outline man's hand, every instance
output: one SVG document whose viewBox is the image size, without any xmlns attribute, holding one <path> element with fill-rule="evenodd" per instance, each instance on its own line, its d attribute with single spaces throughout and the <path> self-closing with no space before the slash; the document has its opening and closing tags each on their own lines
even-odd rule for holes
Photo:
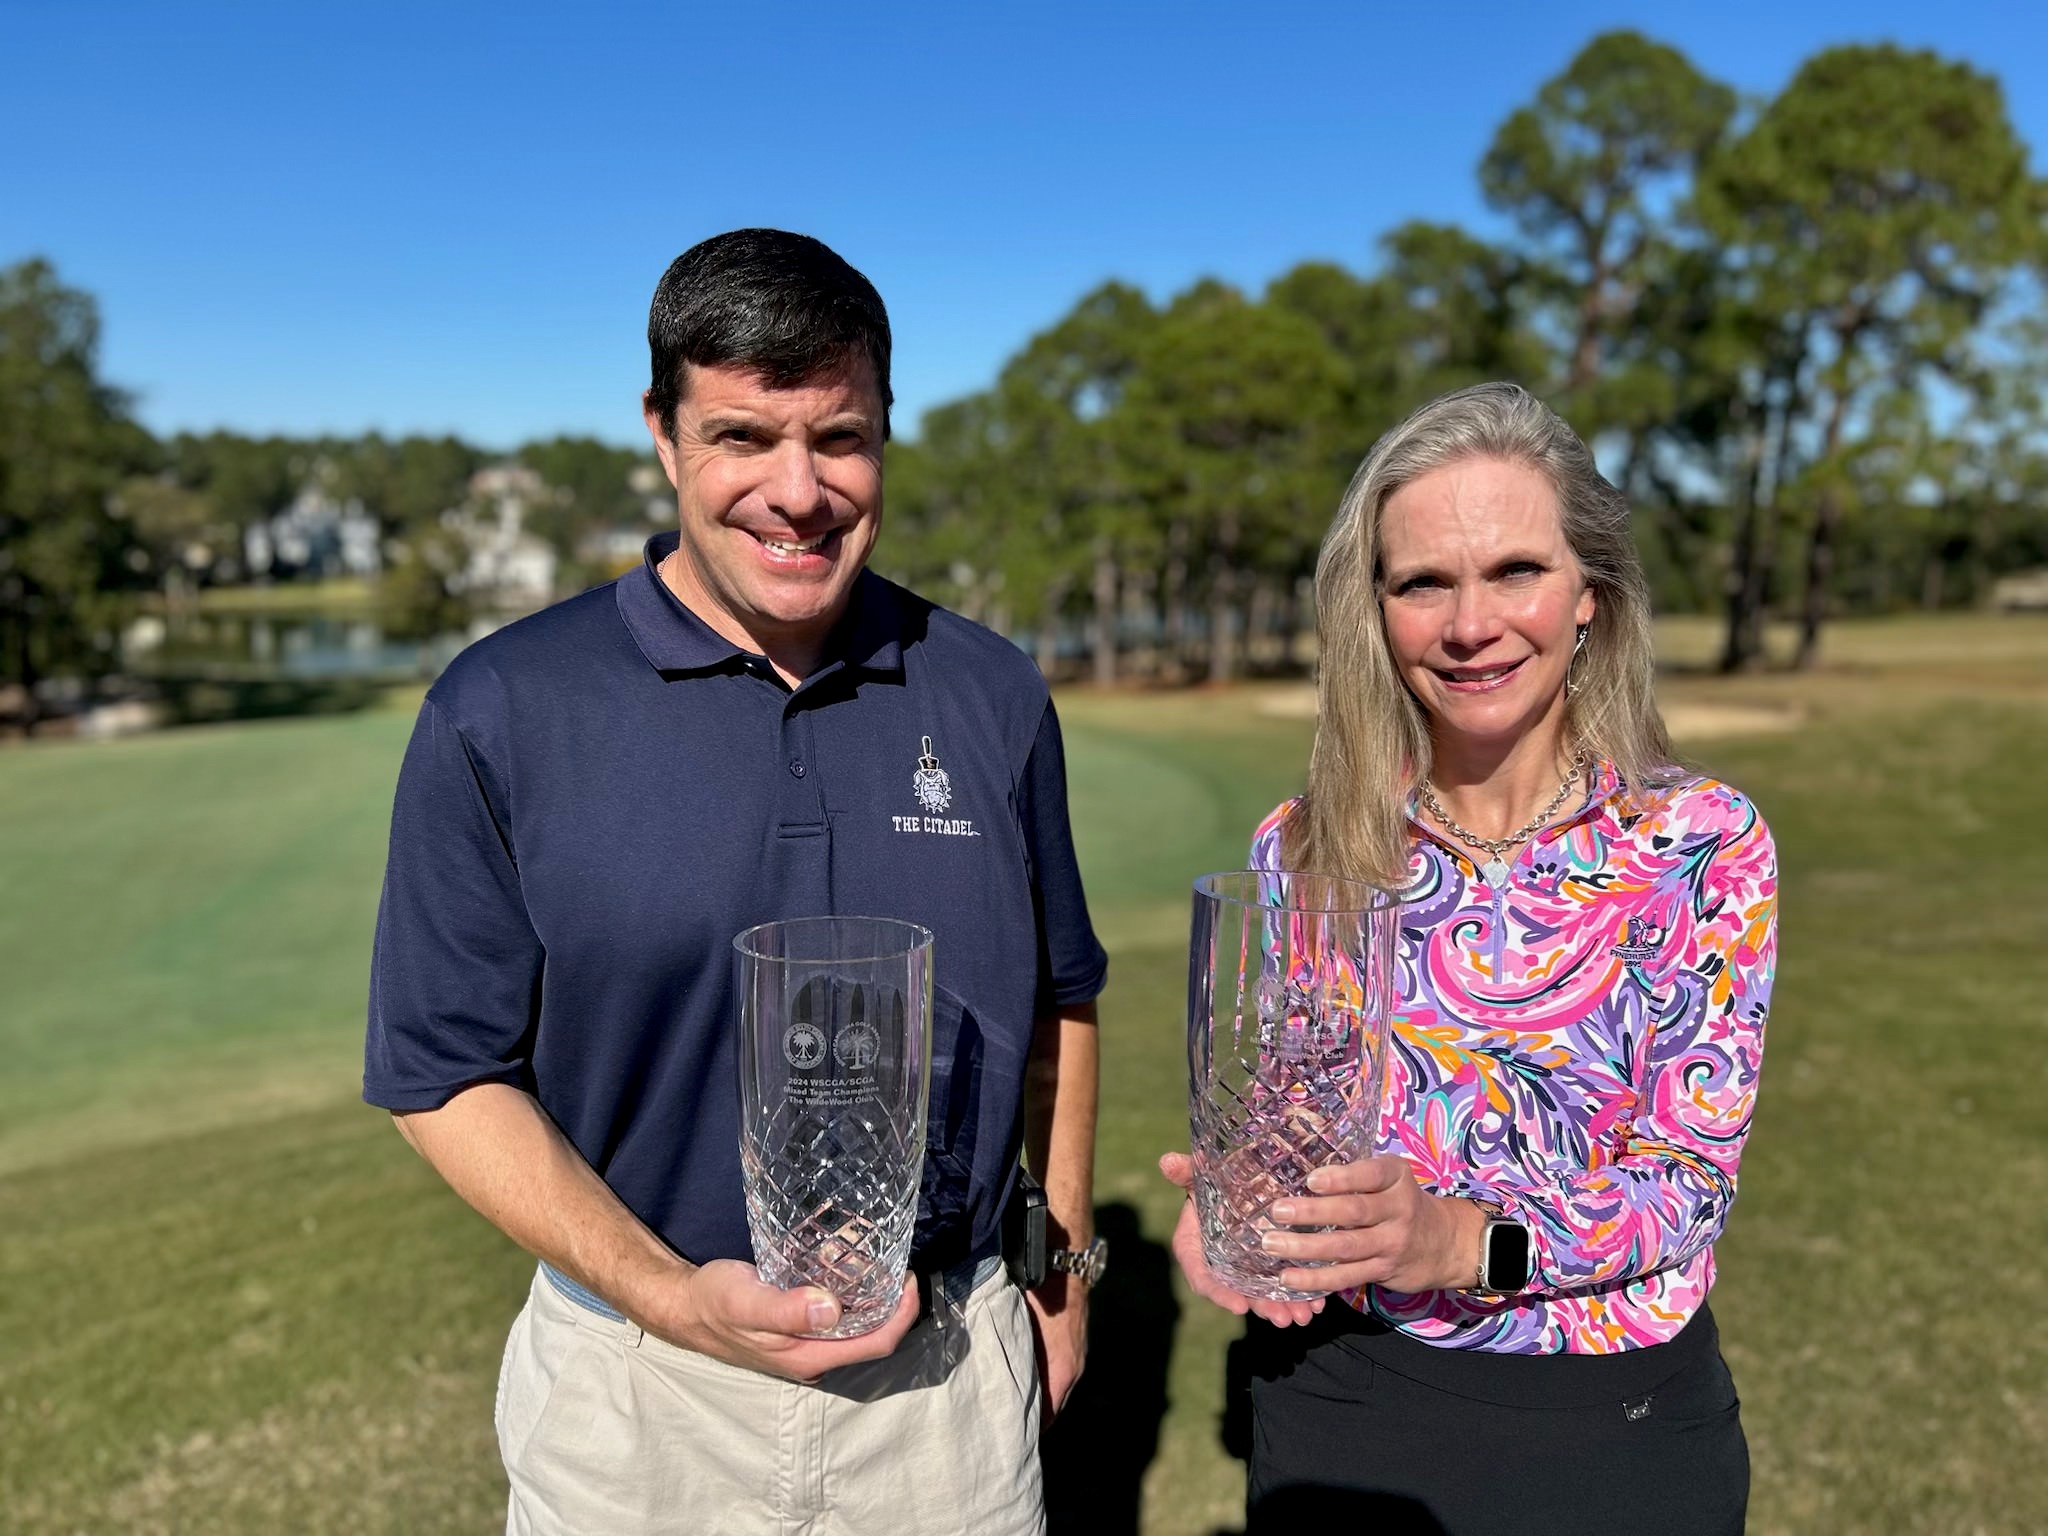
<svg viewBox="0 0 2048 1536">
<path fill-rule="evenodd" d="M 1033 1329 L 1041 1391 L 1041 1423 L 1049 1425 L 1064 1406 L 1084 1370 L 1087 1347 L 1087 1289 L 1067 1274 L 1050 1274 L 1041 1289 L 1024 1293 Z"/>
<path fill-rule="evenodd" d="M 479 1084 L 458 1094 L 437 1110 L 394 1115 L 399 1132 L 463 1198 L 516 1242 L 598 1294 L 657 1337 L 744 1368 L 798 1380 L 812 1380 L 830 1369 L 891 1354 L 918 1316 L 917 1288 L 909 1280 L 894 1315 L 877 1331 L 846 1341 L 802 1337 L 832 1326 L 840 1314 L 836 1300 L 818 1287 L 785 1292 L 763 1283 L 752 1265 L 728 1260 L 693 1267 L 678 1257 L 625 1207 L 529 1094 L 506 1084 Z"/>
<path fill-rule="evenodd" d="M 742 1368 L 799 1381 L 813 1381 L 832 1369 L 890 1355 L 917 1319 L 919 1306 L 916 1279 L 907 1275 L 895 1312 L 878 1330 L 853 1338 L 832 1341 L 804 1336 L 833 1327 L 840 1315 L 839 1303 L 827 1292 L 815 1286 L 786 1291 L 762 1283 L 753 1264 L 721 1259 L 695 1268 L 675 1293 L 674 1310 L 635 1319 L 665 1341 Z"/>
<path fill-rule="evenodd" d="M 1308 1178 L 1312 1194 L 1274 1202 L 1269 1211 L 1275 1221 L 1291 1226 L 1331 1228 L 1316 1232 L 1272 1231 L 1262 1241 L 1266 1252 L 1290 1259 L 1332 1261 L 1313 1268 L 1289 1268 L 1280 1277 L 1286 1286 L 1345 1289 L 1371 1284 L 1411 1293 L 1475 1285 L 1485 1214 L 1474 1201 L 1430 1194 L 1418 1186 L 1409 1163 L 1394 1155 L 1317 1168 Z"/>
<path fill-rule="evenodd" d="M 1192 1194 L 1183 1205 L 1171 1242 L 1172 1251 L 1193 1293 L 1240 1317 L 1250 1312 L 1279 1327 L 1306 1324 L 1324 1309 L 1326 1297 L 1305 1301 L 1248 1297 L 1218 1280 L 1206 1261 Z M 1180 1189 L 1192 1192 L 1193 1160 L 1186 1154 L 1170 1153 L 1161 1157 L 1159 1165 L 1163 1175 Z M 1328 1289 L 1320 1277 L 1297 1289 Z"/>
</svg>

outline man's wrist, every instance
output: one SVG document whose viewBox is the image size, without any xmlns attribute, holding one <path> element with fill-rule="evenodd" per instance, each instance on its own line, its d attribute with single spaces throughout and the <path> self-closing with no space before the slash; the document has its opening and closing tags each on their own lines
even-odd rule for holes
<svg viewBox="0 0 2048 1536">
<path fill-rule="evenodd" d="M 613 1300 L 620 1310 L 654 1335 L 679 1346 L 696 1349 L 701 1318 L 697 1293 L 701 1267 L 665 1251 L 659 1255 L 651 1255 L 623 1270 L 619 1277 L 619 1295 Z"/>
<path fill-rule="evenodd" d="M 1049 1274 L 1061 1274 L 1083 1291 L 1091 1288 L 1102 1279 L 1108 1260 L 1107 1243 L 1099 1236 L 1094 1236 L 1084 1242 L 1050 1249 L 1048 1260 Z"/>
<path fill-rule="evenodd" d="M 1024 1293 L 1028 1307 L 1045 1322 L 1057 1321 L 1072 1327 L 1084 1327 L 1088 1304 L 1088 1288 L 1067 1274 L 1049 1271 L 1045 1281 L 1037 1288 Z"/>
</svg>

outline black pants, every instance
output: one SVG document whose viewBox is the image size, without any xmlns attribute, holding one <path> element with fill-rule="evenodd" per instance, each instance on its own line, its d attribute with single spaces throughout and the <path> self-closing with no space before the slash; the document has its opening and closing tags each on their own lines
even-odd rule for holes
<svg viewBox="0 0 2048 1536">
<path fill-rule="evenodd" d="M 1309 1328 L 1282 1330 L 1252 1319 L 1235 1361 L 1236 1386 L 1249 1392 L 1251 1426 L 1247 1532 L 1313 1536 L 1309 1520 L 1337 1518 L 1354 1535 L 1489 1536 L 1552 1530 L 1644 1531 L 1666 1536 L 1739 1536 L 1744 1523 L 1750 1473 L 1737 1396 L 1705 1309 L 1670 1343 L 1610 1356 L 1492 1356 L 1433 1349 L 1333 1303 Z"/>
</svg>

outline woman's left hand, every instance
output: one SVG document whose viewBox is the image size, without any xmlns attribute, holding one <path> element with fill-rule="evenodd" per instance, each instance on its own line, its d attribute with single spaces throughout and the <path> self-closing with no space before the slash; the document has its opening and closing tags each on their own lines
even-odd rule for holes
<svg viewBox="0 0 2048 1536">
<path fill-rule="evenodd" d="M 1326 1231 L 1273 1231 L 1263 1239 L 1267 1253 L 1299 1261 L 1324 1261 L 1314 1268 L 1290 1268 L 1282 1273 L 1282 1283 L 1295 1289 L 1343 1291 L 1369 1283 L 1408 1293 L 1474 1286 L 1486 1213 L 1474 1201 L 1428 1194 L 1416 1182 L 1410 1164 L 1397 1156 L 1379 1156 L 1354 1163 L 1327 1165 L 1308 1176 L 1314 1194 L 1277 1201 L 1269 1210 L 1274 1220 L 1287 1226 L 1332 1228 Z"/>
</svg>

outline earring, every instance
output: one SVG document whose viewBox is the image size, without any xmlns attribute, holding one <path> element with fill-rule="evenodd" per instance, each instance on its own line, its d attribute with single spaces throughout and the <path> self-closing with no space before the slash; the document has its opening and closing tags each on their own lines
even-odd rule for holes
<svg viewBox="0 0 2048 1536">
<path fill-rule="evenodd" d="M 1589 626 L 1580 624 L 1577 629 L 1573 651 L 1568 667 L 1564 690 L 1566 697 L 1570 697 L 1576 693 L 1578 686 L 1575 680 L 1575 675 L 1580 655 L 1583 651 L 1586 643 Z"/>
</svg>

